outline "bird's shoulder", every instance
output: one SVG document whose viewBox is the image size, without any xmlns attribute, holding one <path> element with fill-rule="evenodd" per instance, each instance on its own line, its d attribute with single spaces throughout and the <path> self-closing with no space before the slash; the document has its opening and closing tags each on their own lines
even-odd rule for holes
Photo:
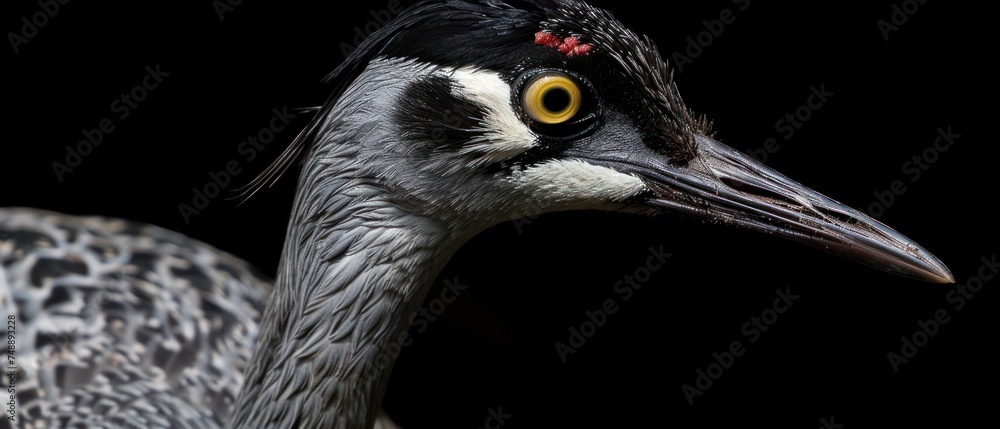
<svg viewBox="0 0 1000 429">
<path fill-rule="evenodd" d="M 13 354 L 8 347 L 6 366 L 16 366 L 15 379 L 5 370 L 2 383 L 16 385 L 17 417 L 23 427 L 61 427 L 79 423 L 89 427 L 217 427 L 226 421 L 235 401 L 258 333 L 258 321 L 273 283 L 242 260 L 182 234 L 147 224 L 116 219 L 74 216 L 31 209 L 0 209 L 0 306 L 8 320 L 9 337 L 13 335 Z"/>
</svg>

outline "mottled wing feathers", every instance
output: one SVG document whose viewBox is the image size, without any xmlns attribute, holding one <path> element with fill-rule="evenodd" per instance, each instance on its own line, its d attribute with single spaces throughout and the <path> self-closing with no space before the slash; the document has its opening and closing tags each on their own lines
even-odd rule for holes
<svg viewBox="0 0 1000 429">
<path fill-rule="evenodd" d="M 29 209 L 0 209 L 0 305 L 4 316 L 16 316 L 16 427 L 30 428 L 80 426 L 84 427 L 207 428 L 223 426 L 232 409 L 258 333 L 258 321 L 272 284 L 243 261 L 183 235 L 157 227 L 128 221 L 91 217 L 77 217 Z M 9 376 L 3 376 L 4 386 L 9 385 Z"/>
</svg>

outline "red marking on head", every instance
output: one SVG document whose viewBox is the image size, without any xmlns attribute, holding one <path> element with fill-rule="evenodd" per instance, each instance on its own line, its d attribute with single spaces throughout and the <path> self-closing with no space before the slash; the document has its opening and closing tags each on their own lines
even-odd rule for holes
<svg viewBox="0 0 1000 429">
<path fill-rule="evenodd" d="M 569 57 L 578 56 L 584 56 L 590 53 L 593 48 L 591 44 L 581 43 L 577 37 L 573 36 L 562 39 L 550 33 L 544 32 L 537 32 L 535 35 L 535 44 L 557 49 L 562 53 Z"/>
<path fill-rule="evenodd" d="M 535 35 L 535 45 L 541 45 L 546 46 L 552 48 L 557 48 L 561 45 L 561 41 L 558 37 L 546 32 L 536 32 Z"/>
<path fill-rule="evenodd" d="M 579 40 L 575 37 L 570 36 L 564 39 L 563 43 L 557 49 L 562 53 L 567 55 L 571 55 L 573 51 L 579 44 Z"/>
<path fill-rule="evenodd" d="M 589 44 L 581 44 L 572 49 L 574 50 L 567 55 L 571 57 L 574 56 L 585 56 L 590 53 L 593 48 L 593 46 Z"/>
</svg>

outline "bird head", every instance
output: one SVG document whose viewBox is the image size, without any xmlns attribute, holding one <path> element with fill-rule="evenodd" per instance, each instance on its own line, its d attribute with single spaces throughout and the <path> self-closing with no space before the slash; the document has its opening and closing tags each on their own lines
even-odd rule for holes
<svg viewBox="0 0 1000 429">
<path fill-rule="evenodd" d="M 713 139 L 710 122 L 687 109 L 672 79 L 671 72 L 652 41 L 630 31 L 607 12 L 578 1 L 452 0 L 417 4 L 363 42 L 328 79 L 344 83 L 320 111 L 316 119 L 264 178 L 272 177 L 307 147 L 311 157 L 351 160 L 351 164 L 328 162 L 329 168 L 347 170 L 380 188 L 400 207 L 469 234 L 524 214 L 586 209 L 652 213 L 672 212 L 778 235 L 896 274 L 934 282 L 953 282 L 953 276 L 941 262 L 916 243 L 870 217 L 791 180 L 759 162 Z"/>
</svg>

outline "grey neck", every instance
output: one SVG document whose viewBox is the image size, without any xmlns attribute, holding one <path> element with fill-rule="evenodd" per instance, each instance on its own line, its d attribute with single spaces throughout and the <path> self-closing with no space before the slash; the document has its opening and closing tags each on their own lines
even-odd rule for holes
<svg viewBox="0 0 1000 429">
<path fill-rule="evenodd" d="M 371 428 L 381 405 L 382 396 L 399 348 L 391 345 L 409 326 L 410 316 L 418 309 L 430 285 L 459 242 L 444 226 L 397 208 L 375 184 L 356 178 L 349 165 L 350 153 L 312 153 L 304 167 L 273 295 L 265 312 L 259 340 L 229 427 Z M 344 152 L 344 145 L 334 150 Z"/>
<path fill-rule="evenodd" d="M 454 251 L 471 236 L 502 219 L 489 208 L 500 203 L 464 204 L 464 213 L 454 204 L 441 204 L 443 192 L 449 202 L 478 201 L 479 187 L 467 185 L 462 175 L 475 175 L 474 169 L 458 168 L 443 180 L 440 165 L 469 165 L 458 151 L 455 158 L 439 159 L 452 152 L 429 151 L 425 146 L 403 139 L 390 114 L 406 100 L 408 87 L 439 68 L 402 59 L 374 59 L 326 115 L 303 164 L 275 288 L 264 315 L 254 357 L 248 371 L 229 427 L 372 428 L 398 348 L 393 344 L 407 328 L 412 314 L 418 309 L 435 277 Z"/>
</svg>

